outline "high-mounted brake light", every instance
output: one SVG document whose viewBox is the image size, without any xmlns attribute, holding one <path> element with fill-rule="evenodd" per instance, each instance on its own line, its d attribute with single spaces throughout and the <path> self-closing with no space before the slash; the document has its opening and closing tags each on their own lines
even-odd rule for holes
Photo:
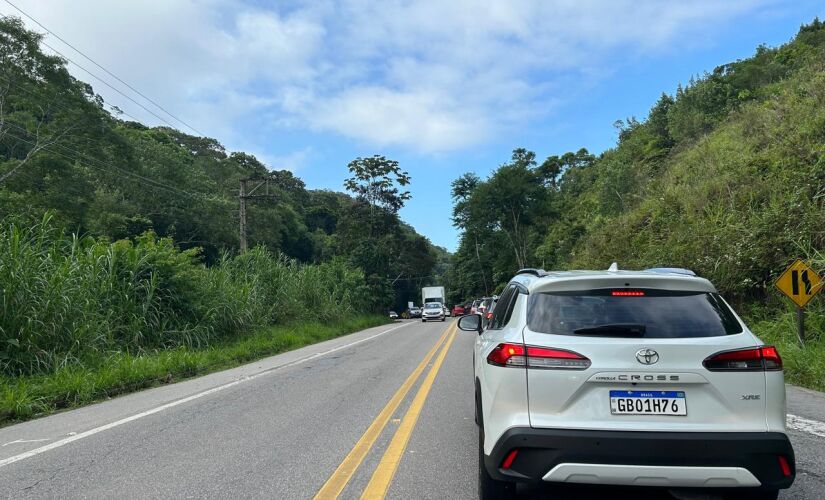
<svg viewBox="0 0 825 500">
<path fill-rule="evenodd" d="M 492 350 L 487 358 L 487 363 L 499 366 L 536 368 L 543 369 L 560 369 L 583 370 L 588 368 L 592 363 L 589 359 L 575 352 L 559 349 L 531 346 L 526 347 L 521 344 L 502 343 Z"/>
<path fill-rule="evenodd" d="M 709 357 L 703 361 L 703 365 L 710 371 L 782 371 L 782 361 L 775 346 L 764 346 L 760 347 L 720 352 Z"/>
<path fill-rule="evenodd" d="M 617 297 L 636 297 L 645 296 L 645 292 L 640 290 L 613 290 L 610 295 Z"/>
</svg>

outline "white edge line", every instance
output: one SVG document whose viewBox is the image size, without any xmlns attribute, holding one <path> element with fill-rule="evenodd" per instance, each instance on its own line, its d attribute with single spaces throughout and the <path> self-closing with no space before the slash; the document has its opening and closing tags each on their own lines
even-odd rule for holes
<svg viewBox="0 0 825 500">
<path fill-rule="evenodd" d="M 825 437 L 825 422 L 803 418 L 792 414 L 787 414 L 787 426 L 792 429 L 815 435 L 821 437 Z"/>
<path fill-rule="evenodd" d="M 371 340 L 396 330 L 413 324 L 413 322 L 407 322 L 371 336 L 290 362 L 254 374 L 189 396 L 121 419 L 86 431 L 8 458 L 0 460 L 0 468 L 8 465 L 43 453 L 63 446 L 70 443 L 165 410 L 203 397 L 260 377 L 276 370 L 304 363 L 325 355 Z"/>
</svg>

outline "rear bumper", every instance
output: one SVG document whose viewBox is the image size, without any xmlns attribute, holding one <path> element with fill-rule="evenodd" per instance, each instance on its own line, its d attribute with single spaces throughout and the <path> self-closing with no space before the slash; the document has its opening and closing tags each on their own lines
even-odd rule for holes
<svg viewBox="0 0 825 500">
<path fill-rule="evenodd" d="M 778 489 L 791 487 L 795 476 L 795 461 L 792 446 L 785 434 L 770 432 L 759 433 L 747 432 L 739 433 L 600 431 L 522 428 L 512 428 L 505 432 L 495 445 L 490 456 L 485 456 L 485 465 L 491 476 L 501 480 L 520 481 L 553 481 L 598 484 L 615 484 L 681 487 L 757 487 Z M 499 467 L 512 449 L 520 450 L 508 470 Z M 778 457 L 784 456 L 790 468 L 790 476 L 784 476 Z"/>
</svg>

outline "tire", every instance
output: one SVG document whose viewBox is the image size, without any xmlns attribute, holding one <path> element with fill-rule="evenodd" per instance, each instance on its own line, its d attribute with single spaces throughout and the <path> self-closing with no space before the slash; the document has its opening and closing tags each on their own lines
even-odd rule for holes
<svg viewBox="0 0 825 500">
<path fill-rule="evenodd" d="M 480 395 L 476 391 L 475 404 L 476 423 L 478 424 L 478 487 L 479 500 L 498 500 L 511 498 L 515 493 L 515 484 L 511 482 L 497 480 L 491 477 L 486 468 L 484 450 L 484 431 L 483 420 L 481 416 Z"/>
<path fill-rule="evenodd" d="M 479 500 L 501 500 L 511 498 L 515 493 L 515 484 L 511 482 L 501 481 L 496 480 L 489 475 L 484 462 L 484 431 L 483 426 L 479 426 L 479 439 L 478 490 Z"/>
<path fill-rule="evenodd" d="M 421 322 L 422 321 L 424 324 L 426 321 L 426 320 L 422 318 Z"/>
</svg>

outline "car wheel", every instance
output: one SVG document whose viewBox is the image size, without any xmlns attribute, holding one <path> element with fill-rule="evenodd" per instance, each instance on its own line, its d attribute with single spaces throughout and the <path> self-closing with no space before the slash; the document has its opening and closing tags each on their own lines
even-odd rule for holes
<svg viewBox="0 0 825 500">
<path fill-rule="evenodd" d="M 420 320 L 423 322 L 426 322 L 426 320 L 424 319 Z"/>
<path fill-rule="evenodd" d="M 511 482 L 501 481 L 496 480 L 489 475 L 484 462 L 484 434 L 483 425 L 479 425 L 479 441 L 478 488 L 479 500 L 498 500 L 511 498 L 515 492 L 515 484 Z"/>
</svg>

